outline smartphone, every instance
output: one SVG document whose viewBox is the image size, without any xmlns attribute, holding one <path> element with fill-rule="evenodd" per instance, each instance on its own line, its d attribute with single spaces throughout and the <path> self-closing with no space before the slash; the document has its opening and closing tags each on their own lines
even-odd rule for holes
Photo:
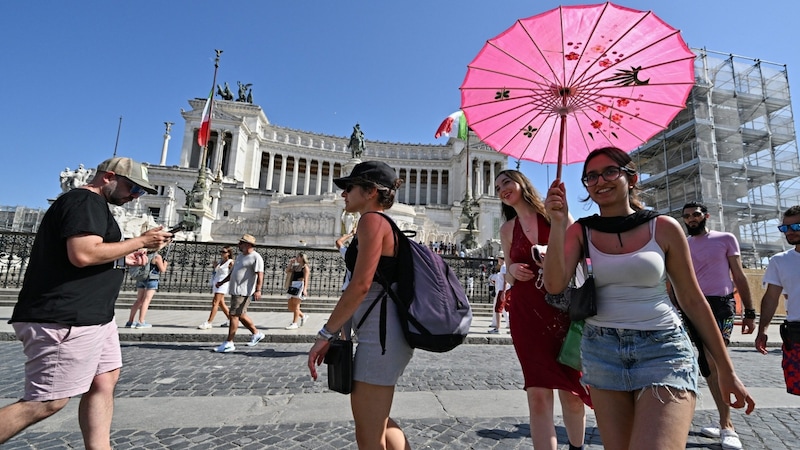
<svg viewBox="0 0 800 450">
<path fill-rule="evenodd" d="M 174 234 L 181 231 L 185 230 L 185 226 L 182 222 L 175 227 L 169 230 L 168 229 L 168 233 Z"/>
</svg>

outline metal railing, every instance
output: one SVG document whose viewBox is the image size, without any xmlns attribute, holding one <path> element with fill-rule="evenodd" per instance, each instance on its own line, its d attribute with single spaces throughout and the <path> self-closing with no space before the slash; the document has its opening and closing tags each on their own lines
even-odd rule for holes
<svg viewBox="0 0 800 450">
<path fill-rule="evenodd" d="M 309 291 L 320 297 L 339 297 L 345 272 L 344 260 L 337 249 L 316 249 L 302 247 L 259 246 L 255 249 L 262 255 L 265 265 L 265 275 L 262 292 L 266 296 L 284 295 L 285 269 L 289 261 L 301 251 L 307 255 L 311 271 Z M 208 242 L 180 241 L 161 251 L 162 256 L 166 255 L 170 264 L 166 272 L 160 277 L 159 291 L 177 293 L 209 293 L 213 262 L 218 259 L 220 250 L 226 243 Z M 35 235 L 31 233 L 15 232 L 0 232 L 0 288 L 21 289 Z M 462 258 L 454 256 L 442 256 L 448 265 L 452 268 L 465 288 L 472 302 L 487 303 L 492 301 L 488 281 L 495 261 L 491 259 L 471 258 Z M 135 282 L 126 276 L 121 290 L 135 290 Z"/>
</svg>

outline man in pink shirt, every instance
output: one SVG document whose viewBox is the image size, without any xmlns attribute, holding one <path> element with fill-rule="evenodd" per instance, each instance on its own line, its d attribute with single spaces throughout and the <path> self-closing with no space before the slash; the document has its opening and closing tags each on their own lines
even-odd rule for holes
<svg viewBox="0 0 800 450">
<path fill-rule="evenodd" d="M 742 269 L 739 246 L 735 236 L 731 233 L 709 230 L 706 225 L 709 214 L 706 206 L 696 202 L 690 202 L 683 206 L 682 215 L 688 234 L 688 241 L 694 270 L 700 287 L 708 301 L 726 345 L 730 343 L 730 337 L 734 326 L 735 312 L 734 287 L 738 292 L 744 307 L 744 315 L 742 323 L 742 334 L 751 334 L 754 330 L 756 313 L 753 304 L 747 279 Z M 720 421 L 719 427 L 708 426 L 701 429 L 701 433 L 708 437 L 721 438 L 723 449 L 741 449 L 742 445 L 734 429 L 731 419 L 729 402 L 722 397 L 719 389 L 716 366 L 712 358 L 705 358 L 706 351 L 701 342 L 695 340 L 698 346 L 701 371 L 705 377 L 719 413 Z"/>
</svg>

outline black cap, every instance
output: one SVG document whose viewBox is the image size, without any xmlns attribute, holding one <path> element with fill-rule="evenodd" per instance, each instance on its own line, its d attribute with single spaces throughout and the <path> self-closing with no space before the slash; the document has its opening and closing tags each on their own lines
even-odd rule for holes
<svg viewBox="0 0 800 450">
<path fill-rule="evenodd" d="M 391 189 L 395 189 L 395 183 L 397 176 L 393 168 L 384 162 L 376 161 L 366 161 L 356 165 L 347 177 L 336 178 L 332 181 L 341 189 L 346 189 L 348 185 L 369 182 Z"/>
</svg>

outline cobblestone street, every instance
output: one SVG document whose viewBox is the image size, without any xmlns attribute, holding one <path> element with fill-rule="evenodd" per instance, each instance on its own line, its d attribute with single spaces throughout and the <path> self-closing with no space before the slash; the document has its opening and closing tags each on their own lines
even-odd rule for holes
<svg viewBox="0 0 800 450">
<path fill-rule="evenodd" d="M 327 420 L 305 419 L 302 412 L 292 420 L 279 415 L 239 424 L 222 421 L 215 427 L 202 420 L 192 427 L 192 421 L 223 406 L 248 408 L 244 400 L 255 397 L 265 404 L 296 401 L 300 399 L 331 398 L 324 381 L 324 367 L 319 381 L 311 381 L 305 366 L 309 344 L 268 344 L 227 354 L 212 353 L 213 343 L 122 343 L 124 365 L 117 389 L 116 421 L 132 410 L 122 406 L 133 401 L 145 412 L 150 404 L 168 412 L 155 424 L 143 420 L 141 426 L 111 429 L 114 448 L 178 449 L 183 448 L 212 449 L 236 448 L 259 449 L 334 449 L 355 448 L 352 420 L 344 396 L 333 397 L 344 406 L 326 412 Z M 463 345 L 448 353 L 438 354 L 418 351 L 398 385 L 395 406 L 416 394 L 431 392 L 471 395 L 470 414 L 447 417 L 398 417 L 414 449 L 532 449 L 526 411 L 500 417 L 487 417 L 481 414 L 497 393 L 516 396 L 524 403 L 521 374 L 512 345 Z M 735 411 L 733 420 L 746 448 L 796 449 L 800 410 L 793 408 L 758 408 L 750 417 Z M 13 438 L 3 449 L 83 448 L 74 413 L 66 410 Z M 758 388 L 783 388 L 779 351 L 775 348 L 765 357 L 748 348 L 731 348 L 730 353 L 739 374 L 758 402 Z M 0 398 L 16 399 L 22 390 L 22 371 L 23 357 L 20 343 L 2 341 L 0 348 L 4 369 L 0 375 Z M 699 428 L 717 420 L 709 397 L 699 400 L 687 449 L 720 449 L 719 442 L 699 435 Z M 587 448 L 603 448 L 593 414 L 587 414 Z M 74 422 L 72 430 L 47 430 L 47 422 L 63 415 L 62 419 Z M 560 446 L 566 448 L 566 432 L 558 416 L 557 427 Z"/>
</svg>

